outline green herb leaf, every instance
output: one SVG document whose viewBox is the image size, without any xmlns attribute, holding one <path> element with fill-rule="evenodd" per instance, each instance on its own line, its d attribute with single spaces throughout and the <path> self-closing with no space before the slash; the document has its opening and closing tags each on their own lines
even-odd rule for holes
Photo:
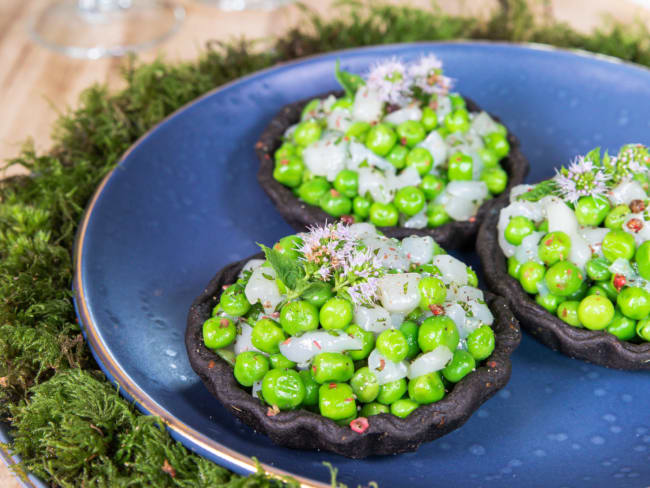
<svg viewBox="0 0 650 488">
<path fill-rule="evenodd" d="M 305 272 L 301 263 L 286 255 L 276 250 L 267 247 L 261 244 L 258 244 L 263 251 L 267 260 L 271 265 L 275 271 L 278 278 L 291 290 L 295 290 L 299 283 L 305 276 Z"/>
<path fill-rule="evenodd" d="M 365 82 L 361 76 L 341 70 L 340 67 L 340 60 L 337 59 L 335 67 L 335 76 L 337 80 L 344 90 L 347 96 L 354 97 L 358 88 L 365 85 Z"/>
<path fill-rule="evenodd" d="M 517 197 L 517 200 L 520 200 L 534 202 L 538 201 L 544 197 L 550 195 L 556 194 L 558 192 L 559 188 L 556 181 L 553 179 L 549 179 L 536 184 L 533 188 Z"/>
<path fill-rule="evenodd" d="M 596 165 L 601 165 L 601 149 L 600 147 L 596 147 L 590 151 L 585 155 L 584 159 L 592 162 Z"/>
</svg>

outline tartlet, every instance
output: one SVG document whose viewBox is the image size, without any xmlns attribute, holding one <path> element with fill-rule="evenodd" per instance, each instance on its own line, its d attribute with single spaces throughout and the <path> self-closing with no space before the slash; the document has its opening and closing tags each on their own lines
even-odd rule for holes
<svg viewBox="0 0 650 488">
<path fill-rule="evenodd" d="M 414 84 L 417 93 L 405 96 L 392 85 L 384 87 L 381 118 L 368 124 L 369 129 L 361 134 L 347 135 L 355 132 L 355 124 L 365 123 L 356 119 L 356 104 L 349 107 L 335 107 L 340 101 L 360 99 L 363 90 L 373 91 L 378 84 L 370 85 L 375 73 L 393 69 L 403 70 L 405 78 L 412 67 L 390 60 L 375 67 L 368 76 L 368 85 L 359 85 L 361 77 L 337 70 L 337 77 L 346 90 L 330 92 L 284 106 L 266 127 L 255 147 L 260 162 L 258 181 L 286 221 L 299 232 L 311 225 L 321 225 L 339 218 L 348 223 L 373 218 L 362 213 L 375 212 L 368 205 L 376 203 L 394 208 L 381 208 L 385 220 L 399 218 L 386 226 L 380 221 L 373 221 L 387 236 L 401 238 L 411 235 L 430 235 L 445 248 L 462 248 L 472 244 L 492 194 L 507 193 L 513 186 L 522 183 L 528 171 L 528 164 L 520 150 L 518 141 L 500 122 L 498 118 L 483 112 L 475 102 L 456 93 L 449 93 L 450 80 L 442 75 L 441 67 L 433 70 L 435 82 L 425 94 Z M 343 166 L 332 163 L 336 158 L 330 158 L 329 167 L 315 177 L 330 181 L 329 189 L 337 199 L 341 199 L 334 173 L 356 172 L 358 197 L 350 196 L 351 203 L 343 203 L 329 214 L 315 201 L 309 203 L 301 197 L 299 185 L 305 183 L 305 178 L 288 183 L 278 181 L 276 171 L 280 164 L 294 164 L 309 169 L 303 173 L 311 175 L 315 162 L 310 166 L 302 156 L 285 151 L 292 144 L 286 142 L 302 118 L 302 123 L 317 120 L 334 126 L 326 126 L 319 139 L 308 144 L 307 148 L 320 143 L 327 145 L 331 139 L 345 146 L 348 156 Z M 399 138 L 401 124 L 385 122 L 391 120 L 424 126 L 425 113 L 435 106 L 436 127 L 427 126 L 416 139 Z M 369 141 L 369 134 L 378 126 L 385 126 L 398 137 L 389 153 L 383 154 L 384 149 Z M 387 193 L 367 191 L 361 192 L 375 183 L 362 183 L 363 178 L 369 182 L 373 176 L 361 176 L 362 171 L 386 176 Z M 430 169 L 415 169 L 419 163 L 405 163 L 411 153 L 427 151 L 433 162 Z M 406 193 L 400 199 L 409 203 L 424 198 L 424 208 L 408 215 L 402 211 L 405 205 L 395 205 L 400 188 Z M 484 141 L 491 135 L 510 148 L 509 153 L 496 156 Z M 507 182 L 485 185 L 480 178 L 495 172 L 507 177 Z M 439 61 L 429 55 L 414 66 L 439 66 Z M 441 190 L 430 190 L 433 175 L 441 181 Z M 457 112 L 469 117 L 464 124 L 452 121 Z M 463 161 L 450 171 L 451 160 L 463 157 Z M 400 152 L 401 162 L 391 160 L 393 152 Z M 365 155 L 370 171 L 358 163 Z M 455 171 L 468 161 L 470 170 Z M 310 152 L 310 161 L 317 161 L 316 150 Z M 452 210 L 445 202 L 459 200 Z M 390 175 L 405 175 L 401 183 Z M 341 130 L 337 129 L 340 120 L 344 120 Z M 328 116 L 336 122 L 326 122 Z M 362 113 L 359 117 L 373 118 Z M 298 152 L 306 153 L 300 145 Z M 406 185 L 407 191 L 398 185 Z M 473 198 L 474 205 L 468 203 Z"/>
<path fill-rule="evenodd" d="M 448 374 L 441 365 L 433 366 L 437 372 L 415 373 L 413 378 L 435 375 L 450 391 L 437 401 L 411 408 L 404 418 L 388 413 L 337 421 L 304 408 L 281 410 L 259 398 L 264 396 L 259 380 L 252 388 L 244 388 L 235 377 L 229 354 L 207 348 L 204 341 L 204 324 L 213 317 L 214 308 L 219 304 L 224 288 L 241 278 L 243 269 L 250 269 L 252 259 L 263 259 L 265 254 L 261 253 L 244 260 L 233 263 L 220 270 L 190 308 L 185 340 L 190 363 L 211 393 L 235 416 L 254 429 L 267 435 L 276 444 L 290 448 L 327 450 L 352 458 L 401 453 L 415 450 L 421 444 L 444 435 L 461 426 L 481 404 L 506 384 L 511 372 L 510 355 L 519 344 L 520 334 L 517 322 L 502 298 L 488 293 L 484 296 L 476 291 L 466 304 L 474 300 L 484 316 L 486 312 L 493 317 L 492 329 L 495 340 L 489 357 L 477 360 L 475 370 L 466 372 L 453 383 L 441 379 Z M 474 350 L 470 332 L 482 327 L 480 320 L 472 321 L 467 314 L 461 319 L 452 313 L 451 302 L 438 306 L 427 312 L 419 311 L 415 315 L 434 317 L 437 312 L 446 317 L 447 311 L 459 320 L 465 333 L 458 336 L 468 350 L 458 355 L 467 355 Z M 380 329 L 395 331 L 394 327 L 373 319 L 365 322 L 361 319 L 359 323 L 378 333 Z M 381 359 L 375 374 L 394 374 L 394 363 L 380 355 Z M 318 373 L 315 367 L 317 355 L 308 362 L 299 366 L 316 378 Z M 241 354 L 250 350 L 242 338 L 242 343 L 234 342 Z M 460 293 L 461 287 L 449 281 L 449 293 Z M 401 399 L 392 402 L 413 403 L 408 393 L 402 393 Z M 320 387 L 327 389 L 346 382 L 325 382 Z M 445 352 L 443 346 L 436 346 L 429 356 Z M 409 363 L 409 368 L 428 353 L 422 352 Z M 363 367 L 364 360 L 354 362 L 357 373 Z M 446 255 L 440 262 L 460 262 Z M 355 304 L 355 323 L 359 318 L 357 311 L 362 306 Z M 279 316 L 260 314 L 258 320 Z M 383 384 L 402 382 L 406 385 L 406 380 L 398 379 Z M 447 272 L 445 267 L 439 276 L 442 281 Z M 222 320 L 226 315 L 221 311 L 215 316 Z M 394 239 L 385 239 L 385 243 L 395 243 Z M 337 335 L 343 335 L 341 331 L 328 331 Z M 369 355 L 379 354 L 376 347 Z M 352 402 L 358 401 L 361 408 L 361 400 L 355 397 Z M 290 340 L 286 340 L 279 345 L 289 344 Z M 487 304 L 480 309 L 479 302 Z M 448 352 L 447 365 L 452 354 Z M 404 294 L 409 293 L 405 284 Z M 319 404 L 322 413 L 321 394 Z M 294 339 L 302 334 L 288 337 Z M 468 285 L 462 289 L 468 292 Z M 267 306 L 274 307 L 265 300 Z"/>
<path fill-rule="evenodd" d="M 567 168 L 560 169 L 555 177 L 533 186 L 521 186 L 512 192 L 509 201 L 504 198 L 494 201 L 479 232 L 477 246 L 487 284 L 492 291 L 504 297 L 524 328 L 544 344 L 571 357 L 611 368 L 633 370 L 650 370 L 650 321 L 646 323 L 650 309 L 650 294 L 647 290 L 650 276 L 643 253 L 650 245 L 646 245 L 650 223 L 646 209 L 648 205 L 648 167 L 650 159 L 646 148 L 637 144 L 623 146 L 616 156 L 601 155 L 599 148 L 577 159 Z M 576 279 L 566 276 L 566 270 L 571 270 Z M 538 228 L 548 225 L 550 229 Z"/>
</svg>

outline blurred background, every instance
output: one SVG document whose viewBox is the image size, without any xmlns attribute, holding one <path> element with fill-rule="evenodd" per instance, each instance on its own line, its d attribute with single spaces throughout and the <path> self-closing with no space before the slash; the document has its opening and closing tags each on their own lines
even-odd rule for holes
<svg viewBox="0 0 650 488">
<path fill-rule="evenodd" d="M 290 0 L 0 0 L 0 159 L 4 160 L 17 155 L 24 142 L 30 137 L 38 151 L 49 148 L 54 123 L 59 115 L 74 107 L 82 91 L 94 83 L 106 84 L 112 91 L 123 86 L 122 73 L 126 62 L 146 62 L 161 56 L 170 61 L 195 59 L 205 48 L 206 44 L 243 38 L 260 40 L 253 47 L 262 51 L 273 48 L 273 38 L 297 26 L 306 27 L 305 16 L 311 11 L 327 19 L 345 15 L 346 10 L 335 0 L 304 0 L 299 4 Z M 586 33 L 619 21 L 632 29 L 639 25 L 650 26 L 650 0 L 529 0 L 533 16 L 564 22 L 577 31 Z M 511 4 L 506 0 L 412 0 L 406 2 L 393 0 L 386 3 L 437 9 L 450 14 L 486 19 L 496 10 Z M 14 488 L 19 486 L 5 466 L 0 462 L 0 487 Z M 137 49 L 138 61 L 129 60 L 124 54 Z M 14 166 L 8 174 L 21 170 Z"/>
</svg>

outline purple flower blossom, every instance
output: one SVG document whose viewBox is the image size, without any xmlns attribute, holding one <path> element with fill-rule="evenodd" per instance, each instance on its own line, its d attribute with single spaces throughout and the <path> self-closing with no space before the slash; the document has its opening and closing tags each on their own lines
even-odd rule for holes
<svg viewBox="0 0 650 488">
<path fill-rule="evenodd" d="M 587 160 L 582 156 L 578 156 L 573 161 L 568 168 L 563 168 L 556 173 L 555 179 L 557 183 L 562 197 L 566 200 L 575 204 L 580 197 L 590 195 L 604 197 L 607 191 L 607 182 L 611 179 L 611 175 L 606 174 L 602 167 L 594 165 L 593 161 Z"/>
<path fill-rule="evenodd" d="M 366 84 L 369 89 L 375 91 L 382 101 L 401 106 L 406 105 L 410 100 L 410 88 L 413 83 L 404 64 L 395 58 L 384 61 L 375 65 L 368 74 Z"/>
<path fill-rule="evenodd" d="M 371 304 L 378 298 L 378 286 L 379 282 L 378 278 L 370 277 L 365 280 L 365 281 L 357 283 L 349 287 L 347 291 L 355 305 L 367 304 Z"/>
<path fill-rule="evenodd" d="M 447 95 L 453 84 L 453 80 L 443 74 L 442 63 L 436 56 L 431 54 L 420 58 L 418 62 L 414 63 L 409 66 L 408 73 L 414 85 L 418 87 L 426 94 L 438 94 Z"/>
</svg>

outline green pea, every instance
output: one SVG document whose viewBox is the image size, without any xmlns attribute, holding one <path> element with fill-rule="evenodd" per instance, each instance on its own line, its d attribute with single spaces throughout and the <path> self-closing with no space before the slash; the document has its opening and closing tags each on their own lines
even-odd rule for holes
<svg viewBox="0 0 650 488">
<path fill-rule="evenodd" d="M 507 139 L 506 135 L 500 132 L 493 132 L 485 135 L 483 139 L 485 144 L 487 148 L 491 149 L 497 156 L 500 159 L 508 155 L 510 151 L 510 146 Z"/>
<path fill-rule="evenodd" d="M 618 205 L 611 210 L 605 219 L 605 227 L 606 227 L 612 230 L 621 230 L 623 224 L 626 217 L 631 211 L 628 205 L 622 204 Z"/>
<path fill-rule="evenodd" d="M 475 369 L 476 362 L 473 356 L 467 351 L 459 349 L 454 352 L 452 359 L 443 370 L 442 374 L 450 383 L 456 383 L 463 379 L 464 377 Z"/>
<path fill-rule="evenodd" d="M 442 204 L 430 204 L 427 209 L 426 216 L 427 214 L 427 223 L 428 227 L 439 227 L 447 223 L 451 220 L 444 207 Z"/>
<path fill-rule="evenodd" d="M 650 319 L 643 319 L 638 322 L 636 326 L 636 333 L 639 338 L 645 341 L 650 341 Z"/>
<path fill-rule="evenodd" d="M 422 113 L 421 122 L 427 132 L 429 132 L 436 128 L 438 121 L 437 115 L 435 111 L 428 106 L 424 106 L 422 109 Z"/>
<path fill-rule="evenodd" d="M 385 158 L 397 169 L 401 169 L 405 167 L 406 163 L 406 158 L 409 152 L 409 150 L 404 146 L 396 144 L 391 150 Z"/>
<path fill-rule="evenodd" d="M 501 194 L 506 189 L 508 181 L 508 173 L 499 167 L 488 167 L 483 170 L 480 178 L 486 185 L 489 192 L 493 195 Z"/>
<path fill-rule="evenodd" d="M 381 227 L 389 227 L 397 225 L 399 218 L 399 213 L 395 206 L 390 203 L 386 204 L 378 202 L 374 202 L 370 208 L 370 221 L 375 225 Z"/>
<path fill-rule="evenodd" d="M 635 243 L 634 236 L 621 230 L 612 230 L 606 234 L 602 242 L 601 248 L 605 258 L 612 262 L 619 258 L 630 260 L 632 259 L 635 253 Z"/>
<path fill-rule="evenodd" d="M 485 359 L 491 355 L 495 347 L 495 338 L 493 330 L 488 325 L 483 325 L 471 332 L 467 338 L 467 344 L 468 352 L 478 361 Z"/>
<path fill-rule="evenodd" d="M 350 381 L 350 385 L 358 400 L 363 403 L 369 403 L 374 401 L 378 395 L 380 387 L 375 374 L 367 367 L 362 367 L 354 373 Z"/>
<path fill-rule="evenodd" d="M 300 146 L 305 147 L 315 142 L 320 139 L 322 131 L 320 124 L 316 121 L 312 120 L 308 120 L 298 124 L 292 135 L 293 141 Z"/>
<path fill-rule="evenodd" d="M 559 304 L 556 314 L 562 321 L 574 327 L 582 327 L 578 315 L 578 308 L 581 302 L 577 301 L 566 301 Z"/>
<path fill-rule="evenodd" d="M 401 418 L 405 418 L 411 414 L 419 405 L 418 403 L 412 400 L 408 399 L 400 399 L 393 403 L 390 407 L 390 412 L 394 415 Z"/>
<path fill-rule="evenodd" d="M 292 369 L 270 369 L 264 376 L 262 382 L 262 395 L 266 403 L 276 406 L 281 410 L 288 410 L 295 409 L 303 403 L 306 393 L 306 388 L 298 372 Z"/>
<path fill-rule="evenodd" d="M 615 313 L 614 317 L 607 327 L 607 332 L 615 336 L 619 339 L 625 341 L 631 341 L 636 335 L 636 321 L 624 316 L 619 309 L 615 309 Z"/>
<path fill-rule="evenodd" d="M 274 156 L 274 160 L 277 162 L 283 159 L 288 159 L 288 158 L 296 155 L 296 146 L 288 142 L 285 142 L 275 151 Z"/>
<path fill-rule="evenodd" d="M 624 287 L 617 297 L 617 303 L 622 313 L 627 317 L 636 320 L 641 320 L 646 318 L 650 312 L 650 294 L 645 289 L 636 287 Z"/>
<path fill-rule="evenodd" d="M 545 232 L 548 233 L 548 222 L 549 221 L 545 220 L 538 225 L 537 230 L 541 232 Z"/>
<path fill-rule="evenodd" d="M 310 303 L 315 307 L 320 308 L 333 296 L 332 287 L 329 283 L 323 282 L 314 282 L 307 291 L 302 294 L 302 299 L 303 299 Z"/>
<path fill-rule="evenodd" d="M 579 224 L 585 226 L 599 226 L 607 216 L 611 208 L 608 198 L 590 196 L 582 196 L 575 205 L 575 214 Z"/>
<path fill-rule="evenodd" d="M 523 239 L 530 234 L 535 231 L 535 225 L 531 220 L 523 216 L 516 216 L 511 218 L 505 229 L 504 236 L 507 242 L 516 246 L 520 245 Z"/>
<path fill-rule="evenodd" d="M 428 352 L 432 351 L 439 346 L 446 346 L 451 351 L 455 351 L 458 346 L 460 338 L 458 328 L 452 319 L 445 315 L 440 315 L 427 318 L 420 326 L 418 334 L 418 345 L 423 352 Z"/>
<path fill-rule="evenodd" d="M 408 154 L 406 158 L 406 167 L 411 167 L 415 168 L 418 172 L 420 176 L 427 174 L 431 170 L 433 163 L 433 158 L 429 151 L 422 147 L 414 147 Z"/>
<path fill-rule="evenodd" d="M 228 318 L 211 317 L 204 322 L 202 328 L 203 341 L 206 347 L 210 349 L 217 349 L 225 347 L 233 343 L 236 338 L 237 330 L 232 320 Z"/>
<path fill-rule="evenodd" d="M 605 291 L 606 295 L 612 302 L 616 302 L 619 293 L 617 289 L 613 285 L 610 281 L 600 281 L 595 284 L 600 287 Z"/>
<path fill-rule="evenodd" d="M 318 354 L 314 357 L 312 365 L 312 375 L 315 381 L 322 384 L 323 383 L 332 381 L 345 382 L 351 378 L 354 372 L 354 366 L 351 358 L 341 353 L 326 352 Z"/>
<path fill-rule="evenodd" d="M 342 298 L 334 297 L 328 300 L 321 308 L 319 314 L 320 322 L 322 327 L 327 330 L 338 329 L 343 329 L 349 325 L 353 317 L 353 307 L 350 301 Z"/>
<path fill-rule="evenodd" d="M 280 326 L 274 321 L 268 318 L 262 318 L 256 322 L 253 328 L 251 336 L 251 341 L 254 347 L 266 353 L 271 354 L 279 353 L 279 344 L 286 339 L 286 335 Z"/>
<path fill-rule="evenodd" d="M 335 189 L 340 193 L 345 196 L 349 198 L 353 198 L 357 194 L 358 184 L 358 174 L 356 171 L 348 170 L 342 170 L 336 176 L 333 184 Z"/>
<path fill-rule="evenodd" d="M 399 141 L 404 145 L 409 147 L 413 147 L 420 142 L 426 137 L 426 132 L 424 127 L 420 122 L 413 120 L 408 120 L 399 124 L 396 129 Z"/>
<path fill-rule="evenodd" d="M 304 170 L 304 165 L 301 159 L 297 157 L 292 156 L 287 159 L 283 159 L 276 163 L 273 173 L 274 179 L 283 184 L 292 188 L 297 187 L 301 184 Z"/>
<path fill-rule="evenodd" d="M 578 318 L 581 324 L 586 328 L 592 330 L 602 330 L 610 323 L 614 316 L 614 307 L 612 303 L 608 298 L 598 295 L 591 295 L 584 298 L 580 303 L 578 310 Z"/>
<path fill-rule="evenodd" d="M 330 184 L 323 178 L 317 177 L 302 183 L 298 188 L 298 197 L 302 200 L 311 205 L 319 205 L 322 196 L 331 189 Z"/>
<path fill-rule="evenodd" d="M 375 337 L 372 332 L 366 331 L 356 324 L 352 324 L 345 329 L 345 332 L 351 336 L 362 340 L 362 348 L 359 350 L 351 350 L 346 353 L 355 361 L 366 359 L 375 347 Z"/>
<path fill-rule="evenodd" d="M 351 138 L 356 139 L 360 141 L 365 141 L 367 136 L 368 131 L 370 130 L 371 126 L 368 122 L 356 121 L 350 125 L 345 133 L 345 136 Z"/>
<path fill-rule="evenodd" d="M 290 360 L 280 353 L 278 353 L 269 355 L 269 360 L 271 369 L 292 369 L 296 367 L 296 363 Z"/>
<path fill-rule="evenodd" d="M 429 277 L 422 277 L 418 283 L 418 287 L 420 294 L 420 307 L 424 310 L 428 310 L 431 305 L 438 305 L 443 303 L 446 297 L 447 291 L 446 287 L 440 279 L 431 276 Z"/>
<path fill-rule="evenodd" d="M 403 377 L 402 379 L 391 382 L 386 383 L 380 386 L 380 390 L 378 395 L 376 401 L 385 405 L 389 405 L 400 399 L 406 393 L 407 389 L 407 385 L 406 381 Z"/>
<path fill-rule="evenodd" d="M 587 275 L 594 281 L 600 281 L 607 280 L 611 277 L 611 273 L 608 268 L 609 268 L 609 263 L 604 258 L 596 257 L 588 260 L 585 267 Z"/>
<path fill-rule="evenodd" d="M 365 143 L 368 148 L 376 154 L 380 156 L 384 156 L 388 154 L 397 141 L 397 136 L 391 127 L 386 124 L 380 123 L 372 126 L 368 132 Z"/>
<path fill-rule="evenodd" d="M 246 298 L 244 291 L 244 287 L 240 285 L 231 285 L 221 294 L 220 301 L 221 307 L 226 314 L 237 317 L 244 315 L 249 311 L 251 305 Z"/>
<path fill-rule="evenodd" d="M 538 256 L 548 267 L 560 261 L 568 259 L 571 246 L 571 239 L 567 234 L 561 231 L 556 231 L 547 234 L 542 238 L 538 246 Z"/>
<path fill-rule="evenodd" d="M 280 315 L 280 323 L 285 332 L 289 335 L 297 335 L 300 333 L 317 329 L 319 324 L 319 316 L 318 311 L 315 306 L 308 302 L 303 300 L 298 300 L 286 304 L 282 307 Z"/>
<path fill-rule="evenodd" d="M 507 259 L 508 274 L 512 277 L 518 280 L 519 280 L 520 273 L 521 267 L 521 263 L 513 256 L 512 256 Z"/>
<path fill-rule="evenodd" d="M 528 293 L 535 294 L 538 292 L 537 284 L 544 278 L 545 270 L 544 266 L 536 262 L 530 261 L 522 264 L 520 268 L 519 279 L 523 289 Z"/>
<path fill-rule="evenodd" d="M 589 288 L 587 295 L 595 295 L 608 296 L 606 290 L 599 285 L 594 285 Z"/>
<path fill-rule="evenodd" d="M 448 178 L 450 181 L 459 180 L 473 180 L 473 161 L 471 157 L 465 154 L 458 152 L 450 156 L 448 162 Z"/>
<path fill-rule="evenodd" d="M 335 101 L 331 107 L 331 111 L 333 111 L 337 109 L 347 109 L 352 107 L 353 105 L 353 99 L 349 97 L 343 97 Z"/>
<path fill-rule="evenodd" d="M 370 214 L 370 210 L 372 203 L 369 199 L 361 196 L 356 196 L 353 201 L 353 209 L 354 213 L 363 219 L 367 219 Z"/>
<path fill-rule="evenodd" d="M 478 287 L 478 278 L 476 273 L 469 265 L 467 268 L 467 272 L 468 276 L 467 281 L 468 286 L 477 287 Z"/>
<path fill-rule="evenodd" d="M 420 188 L 424 193 L 427 200 L 433 200 L 444 190 L 445 184 L 444 180 L 434 175 L 430 174 L 427 174 L 422 177 Z"/>
<path fill-rule="evenodd" d="M 282 254 L 287 255 L 293 259 L 298 259 L 299 255 L 297 249 L 301 247 L 303 242 L 299 236 L 295 235 L 289 235 L 280 239 L 272 248 L 278 251 Z"/>
<path fill-rule="evenodd" d="M 335 189 L 331 189 L 331 190 L 323 194 L 319 202 L 320 206 L 325 212 L 334 217 L 340 217 L 350 213 L 352 209 L 352 203 L 351 199 L 341 194 Z"/>
<path fill-rule="evenodd" d="M 641 276 L 646 280 L 650 280 L 650 241 L 645 241 L 640 245 L 636 251 L 635 256 L 635 260 L 638 267 L 638 271 Z"/>
<path fill-rule="evenodd" d="M 495 152 L 490 149 L 486 147 L 482 147 L 477 150 L 477 154 L 483 163 L 483 168 L 490 168 L 495 167 L 499 164 L 499 159 L 495 153 Z"/>
<path fill-rule="evenodd" d="M 234 368 L 234 375 L 237 381 L 243 386 L 250 387 L 256 382 L 262 379 L 269 370 L 269 361 L 263 354 L 253 351 L 246 351 L 237 355 Z"/>
<path fill-rule="evenodd" d="M 445 116 L 444 120 L 444 124 L 445 128 L 451 132 L 466 132 L 470 128 L 469 115 L 467 110 L 463 108 L 459 108 L 450 112 Z"/>
<path fill-rule="evenodd" d="M 400 330 L 390 329 L 380 333 L 376 340 L 376 347 L 378 351 L 390 361 L 399 362 L 406 358 L 408 351 L 408 342 Z"/>
<path fill-rule="evenodd" d="M 316 114 L 320 107 L 321 101 L 320 99 L 312 99 L 303 109 L 301 115 L 301 120 L 304 120 L 308 118 L 312 118 L 316 116 Z"/>
<path fill-rule="evenodd" d="M 465 109 L 466 107 L 466 103 L 465 101 L 459 93 L 451 93 L 448 97 L 454 110 L 461 109 Z"/>
<path fill-rule="evenodd" d="M 407 216 L 412 216 L 423 210 L 426 200 L 423 191 L 416 187 L 412 186 L 405 186 L 407 187 L 400 188 L 395 195 L 393 203 L 398 210 Z"/>
<path fill-rule="evenodd" d="M 406 320 L 400 325 L 399 329 L 405 337 L 408 347 L 406 359 L 412 359 L 416 357 L 420 352 L 418 341 L 418 333 L 419 327 L 416 322 L 410 320 Z"/>
<path fill-rule="evenodd" d="M 342 383 L 329 383 L 321 386 L 319 390 L 319 409 L 322 416 L 335 420 L 342 420 L 355 416 L 357 412 L 357 407 L 352 388 L 348 384 Z"/>
<path fill-rule="evenodd" d="M 320 385 L 314 380 L 309 370 L 303 370 L 298 372 L 301 379 L 305 389 L 305 395 L 301 405 L 310 406 L 314 406 L 318 404 L 318 398 Z"/>
<path fill-rule="evenodd" d="M 555 295 L 563 297 L 573 294 L 579 289 L 584 278 L 582 272 L 572 263 L 568 261 L 561 261 L 554 264 L 547 270 L 544 278 L 550 292 Z"/>
<path fill-rule="evenodd" d="M 589 284 L 587 280 L 581 282 L 580 286 L 574 293 L 570 294 L 562 298 L 565 300 L 572 300 L 579 301 L 583 299 L 588 293 L 589 288 Z"/>
<path fill-rule="evenodd" d="M 390 413 L 390 409 L 388 406 L 378 403 L 374 402 L 363 405 L 360 412 L 360 417 L 368 417 L 384 413 Z"/>
<path fill-rule="evenodd" d="M 563 299 L 557 296 L 550 293 L 543 295 L 538 293 L 535 298 L 535 302 L 551 313 L 555 313 L 556 309 Z"/>
</svg>

